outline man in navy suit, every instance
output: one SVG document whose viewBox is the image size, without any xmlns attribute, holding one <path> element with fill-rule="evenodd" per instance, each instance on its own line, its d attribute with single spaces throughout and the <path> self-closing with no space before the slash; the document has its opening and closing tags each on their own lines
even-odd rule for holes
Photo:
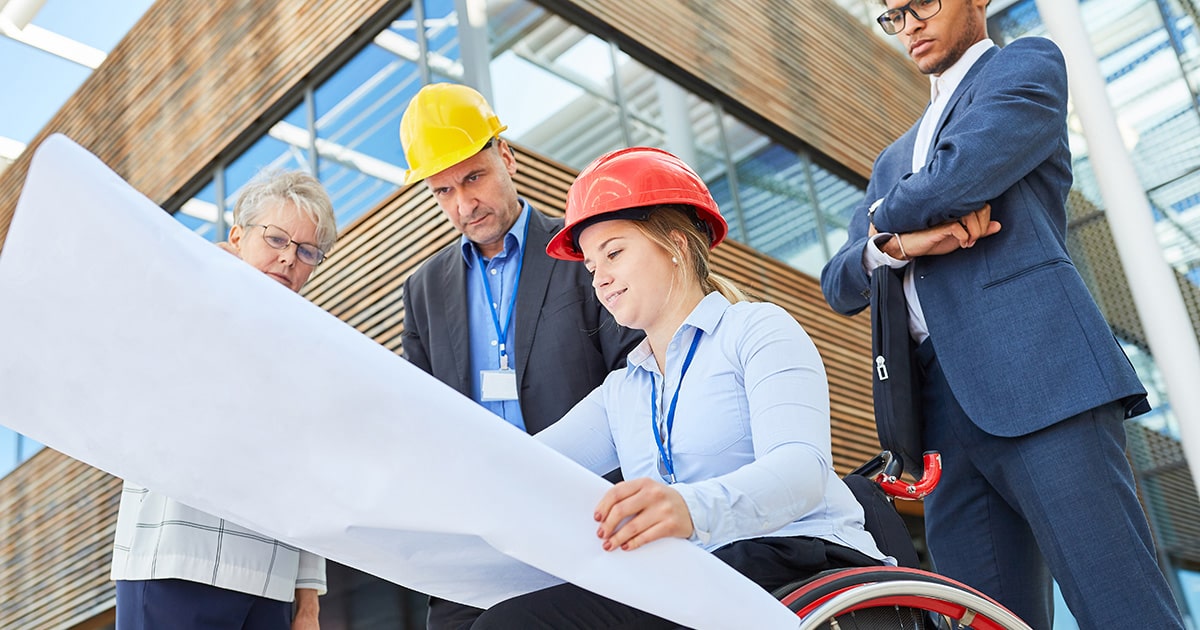
<svg viewBox="0 0 1200 630">
<path fill-rule="evenodd" d="M 848 241 L 822 271 L 822 289 L 832 309 L 851 316 L 869 305 L 869 276 L 877 266 L 904 267 L 910 329 L 922 367 L 923 446 L 943 453 L 944 480 L 925 503 L 927 536 L 936 571 L 986 591 L 1036 628 L 1052 627 L 1051 575 L 1057 581 L 1072 612 L 1083 628 L 1182 628 L 1179 612 L 1161 573 L 1125 454 L 1123 420 L 1148 410 L 1144 390 L 1067 254 L 1065 201 L 1072 181 L 1066 122 L 1067 84 L 1063 55 L 1050 40 L 1024 37 L 998 49 L 986 35 L 986 0 L 887 0 L 879 25 L 898 38 L 920 70 L 931 77 L 931 102 L 921 120 L 876 159 L 866 195 L 850 222 Z"/>
</svg>

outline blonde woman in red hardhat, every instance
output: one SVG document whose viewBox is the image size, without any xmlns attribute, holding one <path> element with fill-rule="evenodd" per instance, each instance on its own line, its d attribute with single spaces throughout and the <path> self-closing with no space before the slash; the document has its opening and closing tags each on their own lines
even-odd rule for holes
<svg viewBox="0 0 1200 630">
<path fill-rule="evenodd" d="M 608 551 L 627 553 L 663 537 L 685 538 L 708 550 L 768 590 L 830 568 L 879 565 L 886 561 L 863 526 L 863 511 L 832 467 L 827 379 L 817 349 L 793 317 L 774 304 L 749 302 L 730 282 L 710 272 L 709 251 L 725 237 L 728 227 L 702 179 L 677 157 L 655 148 L 635 147 L 603 155 L 581 172 L 569 191 L 565 228 L 546 246 L 551 257 L 582 262 L 592 274 L 595 294 L 621 325 L 644 331 L 647 338 L 627 356 L 627 368 L 616 371 L 557 423 L 535 437 L 600 474 L 619 466 L 626 480 L 613 486 L 595 508 L 598 544 Z M 568 583 L 501 602 L 482 615 L 472 628 L 661 628 L 674 624 Z"/>
</svg>

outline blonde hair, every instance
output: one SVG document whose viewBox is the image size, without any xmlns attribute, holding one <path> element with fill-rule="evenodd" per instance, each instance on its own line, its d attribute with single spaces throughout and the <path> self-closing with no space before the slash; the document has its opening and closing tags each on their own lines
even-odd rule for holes
<svg viewBox="0 0 1200 630">
<path fill-rule="evenodd" d="M 331 251 L 337 238 L 337 227 L 332 203 L 322 184 L 308 173 L 291 170 L 270 170 L 258 174 L 240 191 L 233 213 L 234 224 L 243 226 L 257 222 L 259 216 L 273 208 L 277 202 L 289 202 L 303 215 L 316 225 L 317 246 L 327 254 Z"/>
<path fill-rule="evenodd" d="M 730 280 L 713 272 L 710 267 L 709 250 L 710 241 L 708 234 L 692 209 L 684 205 L 661 205 L 650 207 L 645 220 L 631 221 L 642 234 L 671 254 L 673 258 L 688 263 L 682 268 L 698 281 L 705 294 L 717 290 L 730 302 L 750 301 L 748 294 Z M 682 248 L 672 236 L 673 232 L 684 236 L 685 244 Z"/>
</svg>

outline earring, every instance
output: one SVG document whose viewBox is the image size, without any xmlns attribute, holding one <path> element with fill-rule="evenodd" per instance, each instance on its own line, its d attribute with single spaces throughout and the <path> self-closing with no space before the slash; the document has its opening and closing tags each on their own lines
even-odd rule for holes
<svg viewBox="0 0 1200 630">
<path fill-rule="evenodd" d="M 678 265 L 678 260 L 676 257 L 672 257 L 672 261 L 673 265 Z"/>
</svg>

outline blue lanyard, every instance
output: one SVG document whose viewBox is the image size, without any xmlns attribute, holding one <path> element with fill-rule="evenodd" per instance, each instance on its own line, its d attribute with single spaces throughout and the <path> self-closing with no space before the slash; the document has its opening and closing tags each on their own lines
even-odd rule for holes
<svg viewBox="0 0 1200 630">
<path fill-rule="evenodd" d="M 484 258 L 476 247 L 475 251 L 479 265 L 483 285 L 498 338 L 500 370 L 509 370 L 508 358 L 506 347 L 507 335 L 512 321 L 516 306 L 517 291 L 519 286 L 524 255 L 530 220 L 527 218 L 520 247 L 520 252 L 516 272 L 516 277 L 511 293 L 510 304 L 504 325 L 501 326 L 495 302 L 493 298 L 486 272 Z"/>
<path fill-rule="evenodd" d="M 680 390 L 684 376 L 688 370 L 693 359 L 703 330 L 697 328 L 681 369 L 679 382 L 671 401 L 665 420 L 665 440 L 659 429 L 657 418 L 657 407 L 655 400 L 656 384 L 654 374 L 650 373 L 651 383 L 650 402 L 652 422 L 652 427 L 660 457 L 667 474 L 666 476 L 669 483 L 676 482 L 670 445 L 674 418 Z"/>
</svg>

